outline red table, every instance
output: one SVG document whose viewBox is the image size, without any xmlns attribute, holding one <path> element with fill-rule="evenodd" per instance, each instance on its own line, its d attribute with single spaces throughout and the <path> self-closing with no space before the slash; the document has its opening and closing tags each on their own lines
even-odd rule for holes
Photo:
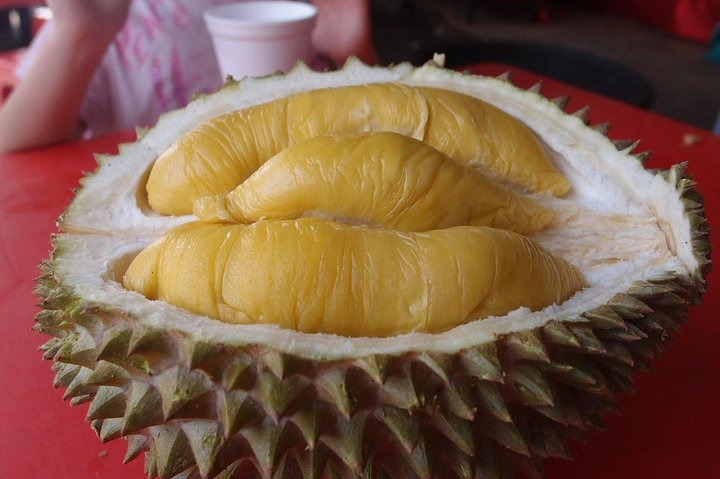
<svg viewBox="0 0 720 479">
<path fill-rule="evenodd" d="M 32 330 L 36 299 L 32 291 L 39 261 L 47 256 L 55 219 L 67 204 L 82 172 L 94 169 L 93 152 L 113 152 L 118 142 L 132 140 L 132 134 L 122 133 L 88 142 L 80 142 L 18 154 L 0 155 L 0 176 L 3 180 L 0 197 L 0 310 L 2 314 L 0 349 L 0 478 L 111 479 L 143 477 L 142 459 L 122 467 L 125 445 L 122 440 L 101 444 L 84 419 L 88 405 L 72 408 L 62 400 L 63 390 L 52 390 L 50 366 L 36 349 L 46 338 Z M 606 418 L 607 432 L 590 434 L 587 445 L 573 445 L 575 462 L 547 461 L 546 476 L 551 479 L 720 478 L 720 324 L 714 320 L 720 309 L 717 271 L 711 274 L 703 305 L 692 308 L 688 323 L 681 328 L 667 352 L 653 363 L 654 371 L 636 376 L 637 395 L 620 397 L 619 414 Z M 542 93 L 550 97 L 570 94 L 569 111 L 589 105 L 591 123 L 611 121 L 610 137 L 617 139 L 642 139 L 640 148 L 654 151 L 648 166 L 665 168 L 676 162 L 689 161 L 689 171 L 695 176 L 705 200 L 710 225 L 720 225 L 720 136 L 546 79 Z M 538 75 L 514 70 L 514 82 L 526 88 L 539 79 Z M 509 68 L 499 65 L 482 65 L 471 68 L 476 73 L 499 74 Z M 714 251 L 720 251 L 720 244 L 714 235 Z"/>
</svg>

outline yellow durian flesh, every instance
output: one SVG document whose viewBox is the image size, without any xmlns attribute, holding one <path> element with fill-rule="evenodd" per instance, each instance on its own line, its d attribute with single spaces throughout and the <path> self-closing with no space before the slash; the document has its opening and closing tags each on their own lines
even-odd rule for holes
<svg viewBox="0 0 720 479">
<path fill-rule="evenodd" d="M 517 183 L 531 192 L 546 191 L 558 196 L 568 192 L 570 185 L 548 158 L 534 134 L 521 122 L 500 110 L 476 98 L 452 91 L 425 87 L 412 87 L 407 85 L 376 83 L 372 84 L 313 90 L 226 114 L 204 123 L 183 136 L 159 156 L 151 171 L 146 186 L 150 206 L 158 213 L 170 215 L 190 214 L 194 200 L 204 196 L 226 194 L 248 177 L 273 155 L 300 141 L 317 136 L 376 131 L 391 131 L 415 138 L 429 144 L 457 161 L 482 169 L 506 181 Z"/>
<path fill-rule="evenodd" d="M 565 300 L 583 285 L 581 274 L 566 261 L 549 253 L 524 236 L 493 228 L 464 226 L 418 233 L 409 233 L 340 224 L 313 218 L 295 220 L 269 220 L 247 225 L 236 225 L 196 222 L 181 226 L 139 254 L 128 269 L 123 280 L 125 287 L 153 299 L 162 299 L 193 312 L 231 323 L 267 323 L 308 333 L 322 332 L 348 336 L 389 336 L 411 332 L 441 332 L 471 319 L 504 314 L 521 306 L 535 310 Z"/>
<path fill-rule="evenodd" d="M 397 133 L 378 132 L 341 136 L 321 136 L 302 141 L 278 153 L 225 197 L 203 197 L 194 202 L 194 214 L 205 220 L 251 223 L 262 219 L 313 216 L 339 220 L 345 223 L 379 226 L 405 231 L 422 231 L 462 225 L 484 225 L 525 233 L 541 230 L 552 220 L 552 213 L 535 202 L 491 181 L 478 171 L 457 162 L 425 143 Z"/>
</svg>

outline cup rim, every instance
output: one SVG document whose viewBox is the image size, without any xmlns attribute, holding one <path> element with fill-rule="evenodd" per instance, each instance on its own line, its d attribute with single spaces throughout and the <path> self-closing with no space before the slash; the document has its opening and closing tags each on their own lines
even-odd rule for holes
<svg viewBox="0 0 720 479">
<path fill-rule="evenodd" d="M 305 24 L 311 25 L 317 16 L 319 10 L 315 5 L 298 1 L 272 0 L 253 0 L 251 1 L 226 3 L 208 8 L 203 15 L 210 30 L 211 24 L 220 28 L 255 27 L 259 26 L 272 27 L 285 26 L 290 27 Z M 282 7 L 285 11 L 290 10 L 294 14 L 283 17 L 265 19 L 253 18 L 232 18 L 227 15 L 233 11 L 248 10 L 259 6 L 270 7 Z"/>
</svg>

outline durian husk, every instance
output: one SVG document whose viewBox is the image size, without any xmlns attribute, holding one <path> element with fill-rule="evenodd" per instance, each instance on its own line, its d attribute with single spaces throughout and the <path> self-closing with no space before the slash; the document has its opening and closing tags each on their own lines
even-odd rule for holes
<svg viewBox="0 0 720 479">
<path fill-rule="evenodd" d="M 677 254 L 686 268 L 650 272 L 582 303 L 592 307 L 551 308 L 541 314 L 516 314 L 453 334 L 421 335 L 375 340 L 303 334 L 249 326 L 216 325 L 166 305 L 161 307 L 121 288 L 116 280 L 133 255 L 152 238 L 192 217 L 165 218 L 148 212 L 137 189 L 149 166 L 137 158 L 152 158 L 180 133 L 201 121 L 254 100 L 252 92 L 267 90 L 263 97 L 282 96 L 304 88 L 365 81 L 437 82 L 470 92 L 480 82 L 512 99 L 533 98 L 528 102 L 575 129 L 585 128 L 581 114 L 573 118 L 562 112 L 562 99 L 552 102 L 541 98 L 535 89 L 521 93 L 502 79 L 488 79 L 449 72 L 433 62 L 418 69 L 405 65 L 376 70 L 353 61 L 340 72 L 316 74 L 300 66 L 286 76 L 251 79 L 227 86 L 221 95 L 246 98 L 234 104 L 202 97 L 182 112 L 170 113 L 136 143 L 122 147 L 119 157 L 102 157 L 98 172 L 84 180 L 83 188 L 59 222 L 65 232 L 55 237 L 52 257 L 43 264 L 37 292 L 43 298 L 35 329 L 52 337 L 42 348 L 45 358 L 54 361 L 55 387 L 64 387 L 72 404 L 90 402 L 87 418 L 103 442 L 123 437 L 129 442 L 125 462 L 144 454 L 147 476 L 166 478 L 310 478 L 329 477 L 508 478 L 519 472 L 529 477 L 541 477 L 543 458 L 570 458 L 569 441 L 583 441 L 587 430 L 602 428 L 602 416 L 616 409 L 615 394 L 632 390 L 632 373 L 647 368 L 704 290 L 704 278 L 709 266 L 709 246 L 702 202 L 683 165 L 645 175 L 671 193 L 668 199 L 679 213 L 666 213 L 679 223 Z M 630 170 L 643 168 L 630 145 L 618 144 Z M 131 170 L 136 176 L 112 189 L 105 186 L 128 176 Z"/>
</svg>

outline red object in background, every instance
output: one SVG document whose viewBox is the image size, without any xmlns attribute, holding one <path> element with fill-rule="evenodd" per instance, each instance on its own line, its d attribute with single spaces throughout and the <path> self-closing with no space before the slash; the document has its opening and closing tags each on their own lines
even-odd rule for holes
<svg viewBox="0 0 720 479">
<path fill-rule="evenodd" d="M 36 349 L 48 338 L 32 331 L 37 299 L 32 293 L 38 263 L 48 255 L 50 234 L 55 231 L 54 221 L 67 204 L 82 172 L 94 169 L 93 153 L 114 151 L 118 142 L 132 140 L 132 134 L 119 134 L 88 142 L 81 142 L 16 154 L 0 155 L 0 219 L 0 306 L 2 326 L 0 337 L 0 478 L 25 479 L 85 479 L 89 478 L 118 479 L 143 478 L 142 457 L 123 467 L 125 441 L 117 440 L 102 445 L 84 419 L 88 405 L 73 408 L 61 399 L 64 391 L 52 389 L 50 365 Z M 688 322 L 677 332 L 666 353 L 652 363 L 654 371 L 636 375 L 636 395 L 621 395 L 617 415 L 606 418 L 606 432 L 589 434 L 587 445 L 572 445 L 575 461 L 547 460 L 546 479 L 720 479 L 720 324 L 716 319 L 720 310 L 720 290 L 717 270 L 710 274 L 708 289 L 701 305 L 691 308 Z M 688 171 L 696 177 L 705 200 L 709 225 L 720 225 L 720 138 L 693 126 L 687 125 L 545 78 L 543 94 L 549 97 L 570 95 L 569 112 L 590 104 L 590 123 L 611 121 L 610 137 L 617 139 L 642 138 L 639 148 L 653 150 L 648 167 L 665 168 L 676 162 L 689 161 Z M 529 88 L 540 76 L 503 65 L 486 64 L 469 68 L 476 73 L 495 75 L 510 70 L 517 85 Z M 719 235 L 712 236 L 715 253 L 720 251 Z"/>
<path fill-rule="evenodd" d="M 720 22 L 720 0 L 584 0 L 589 3 L 609 11 L 631 17 L 655 27 L 683 38 L 704 43 L 709 42 L 713 32 Z"/>
</svg>

